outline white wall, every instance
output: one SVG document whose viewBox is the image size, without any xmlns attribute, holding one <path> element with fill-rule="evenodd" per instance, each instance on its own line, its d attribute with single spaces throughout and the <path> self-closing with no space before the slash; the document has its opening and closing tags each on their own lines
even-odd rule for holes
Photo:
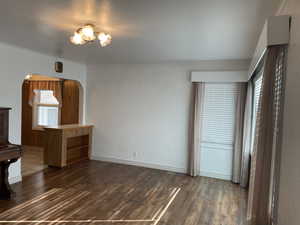
<svg viewBox="0 0 300 225">
<path fill-rule="evenodd" d="M 30 73 L 38 73 L 50 76 L 55 76 L 54 67 L 55 57 L 39 54 L 26 49 L 19 48 L 0 43 L 0 106 L 7 107 L 11 107 L 12 109 L 10 113 L 10 130 L 9 134 L 11 143 L 20 144 L 21 140 L 21 97 L 22 83 L 26 75 Z M 61 77 L 78 80 L 85 88 L 86 84 L 86 66 L 68 61 L 63 60 L 64 64 L 64 71 L 63 75 L 58 75 Z M 19 181 L 21 177 L 20 172 L 20 160 L 10 167 L 10 182 L 14 182 Z"/>
<path fill-rule="evenodd" d="M 95 125 L 94 136 L 93 158 L 101 160 L 118 162 L 157 168 L 180 172 L 185 172 L 187 167 L 188 148 L 188 134 L 191 97 L 191 89 L 190 72 L 198 70 L 248 70 L 249 61 L 207 61 L 196 63 L 140 64 L 123 64 L 91 65 L 87 67 L 87 109 L 87 121 Z"/>
<path fill-rule="evenodd" d="M 280 189 L 279 204 L 279 225 L 300 225 L 300 137 L 299 133 L 300 125 L 300 104 L 299 100 L 300 94 L 300 68 L 299 64 L 300 54 L 300 0 L 287 0 L 280 11 L 280 14 L 288 14 L 292 15 L 291 38 L 288 57 L 287 79 L 286 88 L 284 121 L 283 140 Z"/>
</svg>

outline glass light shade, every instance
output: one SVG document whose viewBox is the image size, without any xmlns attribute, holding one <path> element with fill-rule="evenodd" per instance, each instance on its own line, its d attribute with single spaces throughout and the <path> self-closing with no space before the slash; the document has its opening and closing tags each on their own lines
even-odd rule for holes
<svg viewBox="0 0 300 225">
<path fill-rule="evenodd" d="M 86 41 L 91 41 L 96 39 L 96 38 L 94 30 L 94 26 L 89 24 L 86 25 L 81 29 L 80 34 L 81 32 L 82 38 Z"/>
<path fill-rule="evenodd" d="M 29 80 L 33 77 L 31 76 L 33 75 L 30 74 L 26 75 L 25 79 L 28 80 Z"/>
<path fill-rule="evenodd" d="M 112 40 L 112 38 L 110 34 L 102 33 L 101 32 L 98 36 L 99 42 L 100 40 L 100 44 L 103 48 L 104 47 L 108 45 L 111 44 Z"/>
<path fill-rule="evenodd" d="M 79 32 L 75 32 L 74 34 L 70 39 L 71 42 L 76 45 L 81 45 L 86 43 L 85 39 L 84 41 L 82 37 L 82 36 Z"/>
</svg>

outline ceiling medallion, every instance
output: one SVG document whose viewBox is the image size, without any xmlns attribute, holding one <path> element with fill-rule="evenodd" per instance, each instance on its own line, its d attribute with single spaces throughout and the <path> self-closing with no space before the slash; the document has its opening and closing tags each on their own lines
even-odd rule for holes
<svg viewBox="0 0 300 225">
<path fill-rule="evenodd" d="M 98 39 L 101 46 L 104 47 L 112 43 L 112 39 L 111 35 L 103 32 L 96 32 L 95 30 L 95 26 L 91 24 L 86 24 L 81 28 L 77 29 L 74 33 L 74 34 L 70 39 L 71 43 L 75 44 L 76 45 L 82 45 L 91 42 L 96 41 L 94 40 Z"/>
</svg>

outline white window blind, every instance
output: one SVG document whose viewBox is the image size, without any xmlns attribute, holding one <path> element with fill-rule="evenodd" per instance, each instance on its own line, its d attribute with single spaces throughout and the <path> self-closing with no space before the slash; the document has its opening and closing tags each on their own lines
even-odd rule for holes
<svg viewBox="0 0 300 225">
<path fill-rule="evenodd" d="M 236 84 L 219 84 L 209 83 L 205 85 L 205 91 L 204 104 L 202 116 L 202 142 L 206 147 L 226 149 L 231 149 L 234 141 L 234 136 L 236 103 L 238 91 Z"/>
<path fill-rule="evenodd" d="M 49 90 L 38 90 L 38 91 L 40 95 L 39 104 L 46 104 L 55 105 L 59 105 L 59 103 L 55 96 L 54 95 L 53 91 Z"/>
<path fill-rule="evenodd" d="M 251 146 L 251 154 L 253 154 L 254 148 L 254 143 L 255 131 L 257 116 L 258 107 L 261 91 L 262 84 L 262 80 L 263 76 L 261 72 L 259 75 L 258 73 L 258 77 L 255 81 L 254 79 L 254 85 L 253 102 L 252 121 L 252 125 Z"/>
<path fill-rule="evenodd" d="M 261 92 L 262 80 L 262 75 L 260 75 L 258 79 L 254 82 L 254 105 L 253 103 L 254 107 L 254 111 L 256 115 L 258 107 L 260 92 Z"/>
</svg>

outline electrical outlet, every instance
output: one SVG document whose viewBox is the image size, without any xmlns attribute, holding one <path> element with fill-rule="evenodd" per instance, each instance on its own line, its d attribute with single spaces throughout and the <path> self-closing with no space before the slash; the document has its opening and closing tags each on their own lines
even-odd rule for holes
<svg viewBox="0 0 300 225">
<path fill-rule="evenodd" d="M 137 157 L 137 152 L 133 152 L 133 158 L 136 159 Z"/>
</svg>

